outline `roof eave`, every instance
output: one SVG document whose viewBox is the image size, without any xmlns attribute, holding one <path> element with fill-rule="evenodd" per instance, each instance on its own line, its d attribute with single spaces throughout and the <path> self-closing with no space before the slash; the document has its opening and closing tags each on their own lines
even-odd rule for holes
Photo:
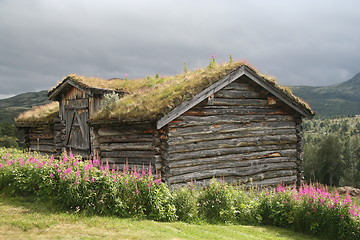
<svg viewBox="0 0 360 240">
<path fill-rule="evenodd" d="M 53 90 L 48 93 L 48 98 L 53 101 L 58 100 L 58 97 L 61 92 L 69 85 L 71 85 L 71 86 L 79 89 L 87 94 L 92 97 L 95 95 L 96 95 L 96 91 L 99 92 L 107 93 L 110 92 L 114 92 L 123 95 L 127 93 L 128 92 L 111 89 L 95 88 L 91 87 L 85 88 L 80 84 L 68 78 L 66 78 L 62 83 Z"/>
</svg>

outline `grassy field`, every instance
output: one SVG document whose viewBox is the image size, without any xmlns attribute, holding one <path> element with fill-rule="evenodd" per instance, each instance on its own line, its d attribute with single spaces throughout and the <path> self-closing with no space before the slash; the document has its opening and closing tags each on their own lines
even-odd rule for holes
<svg viewBox="0 0 360 240">
<path fill-rule="evenodd" d="M 249 240 L 254 239 L 259 239 L 283 240 L 287 239 L 296 240 L 316 239 L 297 233 L 274 227 L 245 226 L 239 225 L 220 225 L 198 224 L 189 224 L 181 222 L 165 223 L 146 220 L 126 219 L 121 219 L 112 217 L 86 216 L 82 214 L 68 213 L 64 212 L 53 206 L 37 202 L 30 199 L 11 198 L 4 196 L 0 196 L 0 239 L 89 239 L 178 239 L 245 239 Z"/>
</svg>

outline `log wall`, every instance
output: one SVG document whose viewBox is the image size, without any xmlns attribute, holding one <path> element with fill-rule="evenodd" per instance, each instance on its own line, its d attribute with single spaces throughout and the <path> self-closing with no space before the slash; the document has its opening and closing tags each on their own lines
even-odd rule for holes
<svg viewBox="0 0 360 240">
<path fill-rule="evenodd" d="M 48 123 L 44 123 L 39 125 L 35 127 L 26 128 L 25 131 L 25 141 L 30 151 L 37 151 L 41 153 L 42 154 L 57 155 L 58 154 L 58 150 L 54 141 L 54 125 L 53 123 L 49 124 Z"/>
<path fill-rule="evenodd" d="M 294 183 L 301 174 L 300 166 L 302 161 L 301 124 L 293 111 L 283 103 L 261 88 L 256 86 L 245 78 L 240 78 L 171 122 L 163 130 L 162 138 L 167 140 L 162 142 L 162 160 L 165 179 L 171 185 L 183 184 L 190 181 L 207 182 L 214 177 L 224 179 L 229 182 L 237 182 L 249 184 L 273 185 L 281 182 L 288 183 Z"/>
<path fill-rule="evenodd" d="M 93 129 L 93 143 L 96 143 L 96 150 L 103 162 L 107 161 L 110 165 L 110 168 L 123 169 L 125 163 L 128 162 L 130 168 L 136 166 L 137 169 L 142 169 L 144 165 L 147 171 L 151 163 L 152 170 L 156 169 L 155 162 L 156 164 L 156 151 L 154 143 L 154 139 L 157 132 L 150 124 L 140 124 L 138 125 L 101 125 Z"/>
</svg>

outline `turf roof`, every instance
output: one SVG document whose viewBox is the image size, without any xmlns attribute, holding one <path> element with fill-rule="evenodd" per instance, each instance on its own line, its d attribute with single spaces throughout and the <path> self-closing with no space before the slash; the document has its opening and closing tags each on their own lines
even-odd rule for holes
<svg viewBox="0 0 360 240">
<path fill-rule="evenodd" d="M 39 124 L 52 122 L 54 119 L 54 117 L 58 116 L 59 110 L 59 103 L 57 102 L 52 102 L 45 105 L 40 106 L 36 106 L 31 109 L 20 114 L 19 115 L 15 120 L 16 121 L 18 126 L 25 126 L 28 124 L 32 125 L 32 123 L 35 124 Z"/>
<path fill-rule="evenodd" d="M 148 77 L 141 79 L 130 80 L 118 79 L 106 80 L 98 78 L 73 75 L 69 75 L 59 84 L 49 91 L 49 95 L 67 81 L 70 80 L 85 89 L 104 89 L 125 92 L 127 93 L 117 101 L 103 108 L 93 116 L 91 120 L 96 122 L 109 121 L 145 121 L 158 120 L 180 104 L 190 99 L 194 96 L 220 79 L 244 65 L 254 71 L 266 81 L 275 87 L 285 95 L 296 102 L 313 115 L 314 114 L 310 107 L 305 102 L 293 95 L 289 89 L 278 84 L 273 78 L 262 75 L 254 68 L 244 62 L 230 62 L 223 64 L 218 64 L 212 63 L 207 67 L 193 71 L 189 71 L 173 76 L 161 76 Z M 31 117 L 28 121 L 33 121 L 37 118 Z M 24 121 L 27 121 L 27 117 L 19 118 Z M 36 121 L 42 121 L 40 116 Z M 44 116 L 47 120 L 50 116 Z"/>
</svg>

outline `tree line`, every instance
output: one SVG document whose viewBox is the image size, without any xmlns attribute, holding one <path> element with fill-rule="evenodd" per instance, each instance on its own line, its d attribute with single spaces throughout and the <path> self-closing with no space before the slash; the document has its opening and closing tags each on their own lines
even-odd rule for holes
<svg viewBox="0 0 360 240">
<path fill-rule="evenodd" d="M 18 131 L 14 125 L 14 123 L 8 122 L 0 122 L 0 147 L 13 147 L 17 148 L 19 146 L 18 142 L 18 138 L 21 136 L 21 132 Z"/>
<path fill-rule="evenodd" d="M 304 152 L 304 171 L 305 179 L 309 181 L 318 182 L 333 186 L 351 186 L 360 188 L 360 117 L 354 117 L 352 118 L 330 119 L 324 119 L 308 120 L 303 123 L 305 141 Z"/>
</svg>

